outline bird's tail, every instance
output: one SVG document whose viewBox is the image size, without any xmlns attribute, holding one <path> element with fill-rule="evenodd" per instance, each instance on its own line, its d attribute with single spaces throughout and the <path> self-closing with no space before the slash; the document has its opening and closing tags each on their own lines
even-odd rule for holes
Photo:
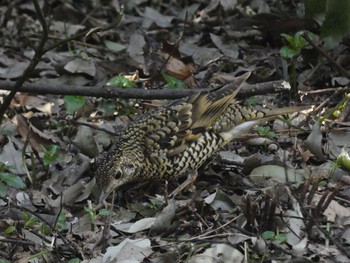
<svg viewBox="0 0 350 263">
<path fill-rule="evenodd" d="M 226 143 L 232 140 L 241 136 L 242 134 L 247 133 L 251 130 L 251 128 L 257 125 L 262 122 L 279 116 L 296 112 L 300 112 L 305 110 L 310 109 L 310 106 L 295 106 L 293 107 L 279 108 L 259 110 L 252 110 L 250 111 L 245 108 L 240 108 L 240 112 L 241 116 L 237 117 L 237 112 L 235 113 L 236 118 L 233 123 L 236 125 L 231 125 L 232 127 L 227 130 L 220 128 L 225 131 L 220 133 L 220 134 Z"/>
</svg>

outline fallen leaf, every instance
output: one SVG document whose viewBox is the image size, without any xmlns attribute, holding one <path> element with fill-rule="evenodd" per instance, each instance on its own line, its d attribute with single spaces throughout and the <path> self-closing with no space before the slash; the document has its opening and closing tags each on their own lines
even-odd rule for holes
<svg viewBox="0 0 350 263">
<path fill-rule="evenodd" d="M 117 263 L 138 262 L 143 262 L 144 258 L 149 256 L 153 252 L 151 248 L 151 244 L 150 240 L 145 238 L 141 239 L 132 240 L 126 237 L 119 245 L 115 246 L 109 247 L 103 257 L 102 263 L 112 263 L 119 262 Z"/>
<path fill-rule="evenodd" d="M 202 253 L 194 256 L 187 262 L 192 263 L 205 263 L 226 262 L 243 262 L 244 257 L 242 253 L 240 251 L 233 247 L 229 245 L 225 244 L 214 244 L 209 248 L 207 249 Z"/>
</svg>

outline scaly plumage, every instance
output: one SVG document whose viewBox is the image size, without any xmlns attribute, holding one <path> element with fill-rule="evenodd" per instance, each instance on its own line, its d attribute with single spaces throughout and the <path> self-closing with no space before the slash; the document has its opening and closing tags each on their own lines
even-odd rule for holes
<svg viewBox="0 0 350 263">
<path fill-rule="evenodd" d="M 226 144 L 241 132 L 240 128 L 243 124 L 244 129 L 251 127 L 256 122 L 250 122 L 257 120 L 289 113 L 301 110 L 301 107 L 295 107 L 267 110 L 259 110 L 248 108 L 238 105 L 234 98 L 250 73 L 246 73 L 238 78 L 232 83 L 216 91 L 200 93 L 182 100 L 178 100 L 168 105 L 151 111 L 141 116 L 119 133 L 111 150 L 97 159 L 95 164 L 96 180 L 102 191 L 102 199 L 115 189 L 127 183 L 157 179 L 171 179 L 195 170 L 199 167 L 215 152 Z"/>
</svg>

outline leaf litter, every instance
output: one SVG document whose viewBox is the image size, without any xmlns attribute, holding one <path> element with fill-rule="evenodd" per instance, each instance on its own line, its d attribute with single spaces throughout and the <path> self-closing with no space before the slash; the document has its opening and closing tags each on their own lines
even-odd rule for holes
<svg viewBox="0 0 350 263">
<path fill-rule="evenodd" d="M 335 160 L 349 140 L 348 125 L 337 124 L 337 115 L 328 114 L 327 123 L 315 118 L 313 127 L 308 124 L 309 113 L 291 121 L 293 127 L 286 125 L 289 121 L 276 120 L 268 123 L 276 137 L 268 138 L 256 133 L 246 134 L 232 143 L 199 171 L 200 175 L 196 182 L 174 199 L 167 200 L 166 196 L 182 182 L 181 178 L 167 183 L 153 182 L 132 186 L 123 192 L 117 193 L 114 209 L 97 208 L 99 194 L 90 166 L 91 159 L 108 148 L 115 137 L 103 131 L 113 132 L 131 121 L 137 115 L 160 104 L 153 101 L 137 101 L 111 98 L 110 106 L 103 107 L 104 99 L 87 97 L 81 105 L 68 104 L 59 96 L 18 93 L 0 127 L 0 189 L 2 198 L 0 202 L 1 258 L 14 262 L 23 262 L 35 257 L 36 262 L 63 260 L 67 262 L 171 262 L 236 262 L 243 262 L 245 257 L 253 262 L 270 261 L 280 262 L 303 258 L 328 262 L 347 262 L 344 247 L 348 244 L 349 202 L 348 173 L 335 165 Z M 138 76 L 131 81 L 139 88 L 148 89 L 171 87 L 164 76 L 172 76 L 185 82 L 187 88 L 218 86 L 247 71 L 253 71 L 252 84 L 285 78 L 289 79 L 288 64 L 277 55 L 282 45 L 280 34 L 295 30 L 287 21 L 297 22 L 292 16 L 299 8 L 287 3 L 276 4 L 261 0 L 246 2 L 213 0 L 207 3 L 196 1 L 187 4 L 174 1 L 131 1 L 125 7 L 125 15 L 119 27 L 108 31 L 90 34 L 49 51 L 30 76 L 30 83 L 44 83 L 50 90 L 50 84 L 87 86 L 93 88 L 104 85 L 115 76 Z M 1 26 L 0 53 L 0 80 L 15 80 L 20 77 L 33 56 L 32 46 L 39 42 L 41 28 L 31 1 L 15 2 L 12 6 L 6 1 L 0 7 Z M 92 2 L 58 1 L 51 8 L 49 38 L 49 45 L 85 29 L 92 29 L 108 24 L 121 8 L 118 1 L 108 3 Z M 305 104 L 316 105 L 328 101 L 322 108 L 321 116 L 341 100 L 342 94 L 331 98 L 325 93 L 307 94 L 322 87 L 335 87 L 347 84 L 347 79 L 331 69 L 330 65 L 320 59 L 311 67 L 314 62 L 303 56 L 298 63 L 298 84 Z M 255 107 L 267 104 L 277 107 L 286 105 L 288 95 L 279 94 L 271 96 L 257 96 Z M 109 217 L 111 217 L 110 242 L 105 251 L 99 243 Z M 45 160 L 43 145 L 47 151 L 50 145 L 57 145 L 60 149 L 56 160 Z M 334 48 L 334 57 L 345 62 L 348 56 L 344 43 Z M 274 232 L 270 240 L 262 238 L 267 231 Z M 28 187 L 24 188 L 14 182 L 19 179 Z M 285 12 L 286 17 L 277 17 L 281 9 Z M 280 234 L 287 234 L 284 241 L 277 238 Z M 271 22 L 260 23 L 263 16 Z M 14 177 L 13 181 L 8 180 L 7 173 Z"/>
</svg>

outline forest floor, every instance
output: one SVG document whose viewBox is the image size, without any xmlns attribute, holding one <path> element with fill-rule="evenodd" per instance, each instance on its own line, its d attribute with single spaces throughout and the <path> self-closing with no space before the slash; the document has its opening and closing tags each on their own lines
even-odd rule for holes
<svg viewBox="0 0 350 263">
<path fill-rule="evenodd" d="M 349 48 L 344 42 L 330 49 L 323 48 L 317 24 L 304 18 L 302 14 L 301 2 L 256 0 L 246 1 L 227 0 L 195 1 L 162 1 L 132 0 L 121 6 L 120 1 L 15 1 L 5 0 L 0 3 L 0 101 L 6 112 L 0 124 L 0 263 L 11 262 L 224 262 L 349 262 L 350 225 L 349 158 L 346 147 L 350 140 L 348 89 L 349 79 L 338 70 L 349 67 Z M 170 181 L 156 180 L 128 185 L 108 198 L 104 206 L 99 205 L 99 192 L 92 167 L 95 158 L 110 148 L 119 130 L 131 123 L 135 117 L 154 108 L 195 93 L 199 89 L 212 89 L 229 83 L 244 72 L 251 72 L 251 76 L 237 97 L 243 105 L 274 108 L 306 104 L 310 109 L 263 123 L 216 153 L 199 169 L 196 181 L 173 198 L 167 196 L 186 179 L 186 175 Z M 17 89 L 8 107 L 5 100 L 16 82 Z M 288 39 L 301 42 L 294 52 Z M 313 32 L 304 38 L 297 31 Z M 331 58 L 324 58 L 319 49 L 329 54 Z"/>
</svg>

